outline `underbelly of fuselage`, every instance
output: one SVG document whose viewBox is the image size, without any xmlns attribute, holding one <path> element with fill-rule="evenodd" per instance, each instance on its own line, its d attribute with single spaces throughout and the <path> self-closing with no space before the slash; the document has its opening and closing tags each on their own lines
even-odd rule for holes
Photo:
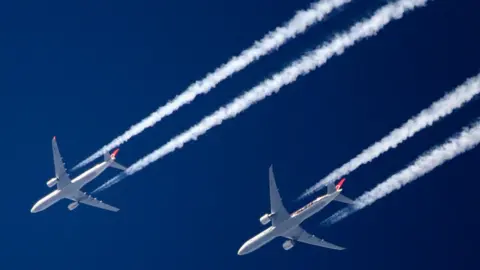
<svg viewBox="0 0 480 270">
<path fill-rule="evenodd" d="M 59 201 L 65 197 L 58 195 L 54 197 L 49 200 L 45 203 L 45 208 L 47 208 L 51 206 Z"/>
<path fill-rule="evenodd" d="M 57 190 L 53 192 L 41 199 L 32 207 L 31 212 L 39 212 L 44 210 L 48 208 L 60 200 L 64 198 L 64 194 Z"/>
<path fill-rule="evenodd" d="M 254 251 L 258 249 L 267 244 L 276 238 L 281 237 L 287 235 L 289 231 L 294 229 L 298 227 L 301 222 L 296 219 L 290 219 L 280 224 L 277 223 L 275 227 L 271 227 L 260 233 L 246 242 L 244 245 L 243 252 L 246 254 Z"/>
</svg>

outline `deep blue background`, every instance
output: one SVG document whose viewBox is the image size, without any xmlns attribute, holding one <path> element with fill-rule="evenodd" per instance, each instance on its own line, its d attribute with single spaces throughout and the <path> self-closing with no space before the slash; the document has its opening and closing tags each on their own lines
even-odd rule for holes
<svg viewBox="0 0 480 270">
<path fill-rule="evenodd" d="M 273 162 L 280 191 L 289 210 L 294 210 L 309 201 L 294 201 L 308 187 L 440 97 L 480 71 L 480 3 L 476 0 L 437 0 L 388 25 L 378 36 L 361 42 L 324 66 L 195 141 L 97 196 L 122 210 L 116 214 L 83 206 L 70 213 L 65 200 L 40 213 L 30 214 L 30 207 L 49 191 L 45 182 L 53 176 L 51 137 L 56 135 L 66 166 L 70 168 L 209 72 L 291 17 L 297 9 L 309 7 L 309 0 L 284 1 L 262 0 L 226 1 L 222 0 L 185 1 L 11 1 L 0 4 L 0 102 L 2 170 L 0 269 L 332 269 L 478 269 L 480 264 L 476 256 L 480 239 L 478 209 L 479 176 L 477 171 L 480 151 L 475 149 L 457 158 L 370 207 L 331 227 L 319 226 L 320 222 L 343 205 L 334 203 L 304 225 L 307 230 L 347 249 L 343 253 L 299 244 L 289 252 L 282 251 L 280 239 L 245 257 L 236 256 L 242 243 L 263 229 L 257 219 L 268 210 L 268 166 Z M 211 93 L 202 97 L 121 147 L 117 160 L 129 165 L 244 91 L 285 66 L 305 52 L 367 15 L 388 1 L 357 0 L 285 46 L 222 83 Z M 480 115 L 480 101 L 475 101 L 371 163 L 349 175 L 344 187 L 345 195 L 356 197 L 404 167 L 421 153 L 446 139 Z M 111 168 L 86 189 L 90 191 L 119 172 Z"/>
</svg>

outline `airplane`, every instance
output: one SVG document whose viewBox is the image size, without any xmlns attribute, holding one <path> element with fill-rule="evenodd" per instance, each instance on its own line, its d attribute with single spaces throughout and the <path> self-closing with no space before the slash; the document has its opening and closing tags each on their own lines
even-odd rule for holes
<svg viewBox="0 0 480 270">
<path fill-rule="evenodd" d="M 282 244 L 283 250 L 289 250 L 294 247 L 296 242 L 302 242 L 308 244 L 336 250 L 342 250 L 346 248 L 335 245 L 308 233 L 300 226 L 303 221 L 309 218 L 318 212 L 331 202 L 335 200 L 341 202 L 349 204 L 353 204 L 352 200 L 341 194 L 341 188 L 346 178 L 341 179 L 336 186 L 331 182 L 327 187 L 327 194 L 319 197 L 298 210 L 291 214 L 287 211 L 282 202 L 275 180 L 272 166 L 270 166 L 269 171 L 270 204 L 271 208 L 270 214 L 266 214 L 260 218 L 261 224 L 265 225 L 271 222 L 271 226 L 244 243 L 238 251 L 237 255 L 244 255 L 252 252 L 256 250 L 278 237 L 282 237 L 288 239 Z"/>
<path fill-rule="evenodd" d="M 74 201 L 68 205 L 68 209 L 71 211 L 78 207 L 79 203 L 115 212 L 119 211 L 119 209 L 103 202 L 82 191 L 81 188 L 90 182 L 102 173 L 106 168 L 111 167 L 123 170 L 127 169 L 124 166 L 116 162 L 115 159 L 119 149 L 116 149 L 112 154 L 106 153 L 104 155 L 104 161 L 98 164 L 71 180 L 64 166 L 63 160 L 60 154 L 58 146 L 56 141 L 56 137 L 53 137 L 52 143 L 55 177 L 47 181 L 46 185 L 50 188 L 56 184 L 56 189 L 35 203 L 31 209 L 31 213 L 36 213 L 44 210 L 63 199 L 68 199 Z"/>
</svg>

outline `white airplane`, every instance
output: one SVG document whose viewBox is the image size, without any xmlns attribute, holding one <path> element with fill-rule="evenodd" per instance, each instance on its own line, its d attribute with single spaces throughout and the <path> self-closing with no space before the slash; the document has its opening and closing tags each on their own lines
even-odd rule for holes
<svg viewBox="0 0 480 270">
<path fill-rule="evenodd" d="M 296 242 L 302 242 L 308 244 L 336 250 L 342 250 L 345 248 L 337 246 L 306 232 L 300 225 L 302 222 L 318 212 L 328 204 L 334 200 L 349 204 L 353 204 L 353 201 L 340 193 L 342 191 L 341 187 L 345 179 L 342 179 L 335 187 L 332 182 L 328 187 L 327 194 L 319 197 L 305 206 L 291 214 L 286 210 L 283 204 L 275 182 L 272 166 L 271 165 L 269 171 L 270 193 L 270 199 L 271 209 L 270 214 L 266 214 L 260 218 L 260 222 L 265 225 L 271 222 L 272 226 L 245 242 L 238 251 L 237 255 L 244 255 L 254 251 L 278 237 L 283 237 L 289 239 L 282 244 L 284 250 L 289 250 L 294 246 Z"/>
<path fill-rule="evenodd" d="M 51 188 L 56 184 L 57 189 L 41 199 L 31 208 L 31 213 L 36 213 L 44 210 L 62 199 L 68 199 L 74 201 L 67 206 L 70 211 L 75 209 L 80 203 L 103 209 L 110 211 L 117 212 L 119 209 L 102 202 L 89 195 L 81 190 L 82 187 L 90 182 L 102 173 L 107 167 L 113 167 L 124 171 L 126 168 L 115 161 L 115 157 L 119 150 L 120 149 L 115 150 L 111 155 L 107 153 L 104 156 L 104 161 L 98 164 L 71 180 L 65 169 L 64 164 L 57 145 L 55 136 L 52 141 L 53 155 L 55 171 L 55 177 L 47 181 L 47 186 Z"/>
</svg>

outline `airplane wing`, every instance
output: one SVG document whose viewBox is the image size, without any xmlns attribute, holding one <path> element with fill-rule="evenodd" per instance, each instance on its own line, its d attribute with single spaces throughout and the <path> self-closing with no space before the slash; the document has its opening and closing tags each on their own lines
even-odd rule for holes
<svg viewBox="0 0 480 270">
<path fill-rule="evenodd" d="M 119 211 L 119 209 L 103 202 L 82 191 L 78 191 L 75 195 L 68 197 L 68 199 L 84 204 L 94 207 L 110 211 L 115 212 Z"/>
<path fill-rule="evenodd" d="M 287 234 L 283 236 L 294 241 L 302 242 L 308 244 L 335 250 L 344 250 L 345 248 L 335 245 L 308 233 L 304 229 L 299 226 L 298 227 L 288 232 L 287 233 Z"/>
<path fill-rule="evenodd" d="M 54 161 L 55 175 L 58 179 L 57 184 L 57 188 L 60 189 L 67 185 L 71 182 L 70 178 L 64 166 L 63 160 L 58 147 L 55 136 L 54 138 L 53 136 L 52 144 L 53 156 Z"/>
<path fill-rule="evenodd" d="M 272 225 L 275 226 L 275 224 L 286 220 L 291 217 L 290 216 L 289 212 L 286 210 L 282 202 L 276 183 L 273 171 L 273 167 L 271 166 L 270 165 L 269 172 L 269 180 L 270 196 L 271 214 L 273 214 L 271 218 L 272 220 Z"/>
</svg>

